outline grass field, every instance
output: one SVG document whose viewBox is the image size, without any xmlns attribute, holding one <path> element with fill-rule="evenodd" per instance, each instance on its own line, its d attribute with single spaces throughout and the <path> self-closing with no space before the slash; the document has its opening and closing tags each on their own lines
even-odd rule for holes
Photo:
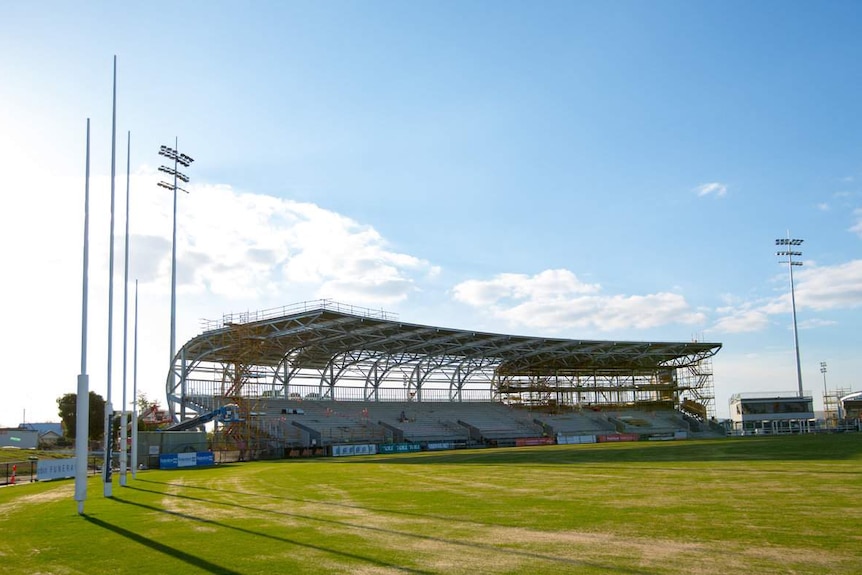
<svg viewBox="0 0 862 575">
<path fill-rule="evenodd" d="M 127 488 L 114 485 L 114 498 L 103 499 L 100 478 L 91 478 L 85 516 L 77 516 L 71 480 L 0 488 L 0 560 L 7 573 L 74 574 L 113 573 L 208 573 L 231 574 L 312 573 L 445 573 L 460 574 L 545 573 L 703 574 L 752 573 L 861 573 L 862 565 L 862 434 L 496 449 L 320 460 L 254 462 L 194 470 L 140 472 Z"/>
</svg>

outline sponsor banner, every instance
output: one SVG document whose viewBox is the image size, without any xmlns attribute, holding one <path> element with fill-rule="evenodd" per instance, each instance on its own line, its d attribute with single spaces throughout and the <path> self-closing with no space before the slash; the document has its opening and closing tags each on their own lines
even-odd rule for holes
<svg viewBox="0 0 862 575">
<path fill-rule="evenodd" d="M 648 441 L 667 441 L 675 439 L 674 435 L 670 434 L 653 434 L 648 437 Z"/>
<path fill-rule="evenodd" d="M 682 440 L 687 439 L 687 433 L 685 430 L 681 430 L 671 433 L 653 434 L 648 437 L 649 441 L 668 440 Z"/>
<path fill-rule="evenodd" d="M 197 452 L 197 466 L 215 465 L 215 457 L 213 452 Z"/>
<path fill-rule="evenodd" d="M 414 443 L 398 443 L 394 444 L 381 444 L 378 451 L 383 454 L 390 453 L 400 453 L 417 452 L 421 450 L 421 445 Z"/>
<path fill-rule="evenodd" d="M 631 433 L 621 433 L 617 434 L 613 434 L 603 435 L 598 436 L 598 442 L 615 442 L 634 441 L 638 441 L 640 435 Z"/>
<path fill-rule="evenodd" d="M 596 443 L 597 440 L 595 435 L 557 435 L 557 444 L 577 444 Z"/>
<path fill-rule="evenodd" d="M 447 450 L 454 449 L 454 444 L 450 442 L 433 442 L 427 444 L 427 450 Z"/>
<path fill-rule="evenodd" d="M 335 457 L 353 456 L 364 455 L 372 455 L 377 453 L 377 446 L 374 444 L 360 444 L 356 445 L 350 444 L 352 445 L 332 445 L 332 455 Z"/>
<path fill-rule="evenodd" d="M 515 441 L 515 445 L 519 447 L 522 446 L 554 445 L 554 439 L 550 437 L 534 437 L 532 438 L 517 438 Z"/>
<path fill-rule="evenodd" d="M 168 454 L 161 454 L 159 457 L 159 465 L 161 469 L 172 469 L 190 467 L 213 465 L 215 464 L 214 455 L 212 452 L 189 452 L 191 453 Z"/>
<path fill-rule="evenodd" d="M 178 467 L 178 454 L 161 454 L 159 457 L 159 465 L 160 469 L 174 469 Z"/>
<path fill-rule="evenodd" d="M 68 458 L 70 459 L 42 460 L 41 458 L 37 463 L 37 480 L 42 481 L 64 478 L 75 477 L 76 459 Z"/>
<path fill-rule="evenodd" d="M 177 467 L 191 467 L 196 466 L 197 462 L 197 454 L 193 452 L 191 453 L 181 453 L 177 454 Z"/>
</svg>

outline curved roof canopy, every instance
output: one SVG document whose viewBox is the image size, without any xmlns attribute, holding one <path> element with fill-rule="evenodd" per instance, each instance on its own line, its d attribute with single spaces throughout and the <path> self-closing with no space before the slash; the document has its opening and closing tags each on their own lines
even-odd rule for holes
<svg viewBox="0 0 862 575">
<path fill-rule="evenodd" d="M 177 356 L 191 362 L 239 363 L 275 367 L 287 360 L 293 369 L 320 370 L 346 354 L 379 360 L 383 357 L 436 358 L 452 363 L 478 360 L 501 376 L 546 375 L 563 372 L 646 371 L 688 366 L 716 354 L 721 343 L 605 341 L 535 337 L 488 333 L 405 323 L 393 319 L 385 313 L 323 301 L 282 309 L 280 313 L 264 313 L 253 316 L 227 317 L 185 344 Z"/>
</svg>

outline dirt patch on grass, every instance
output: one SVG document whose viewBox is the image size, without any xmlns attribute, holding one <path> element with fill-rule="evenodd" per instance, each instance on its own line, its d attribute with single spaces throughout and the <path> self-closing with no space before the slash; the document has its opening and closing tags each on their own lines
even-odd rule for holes
<svg viewBox="0 0 862 575">
<path fill-rule="evenodd" d="M 72 499 L 74 495 L 74 484 L 64 484 L 55 488 L 37 493 L 29 493 L 11 501 L 3 505 L 0 509 L 0 518 L 7 518 L 16 512 L 21 508 L 27 506 L 48 503 L 65 499 Z M 27 486 L 22 486 L 22 489 L 27 489 Z M 13 489 L 18 487 L 7 487 Z"/>
<path fill-rule="evenodd" d="M 693 542 L 656 538 L 629 537 L 605 533 L 577 532 L 548 532 L 517 528 L 495 527 L 480 531 L 482 535 L 473 539 L 478 543 L 499 546 L 501 554 L 514 552 L 532 555 L 538 560 L 581 562 L 589 566 L 618 565 L 620 555 L 628 556 L 631 569 L 640 570 L 716 575 L 731 572 L 750 572 L 752 565 L 766 565 L 768 569 L 788 569 L 791 573 L 795 568 L 807 572 L 826 572 L 838 562 L 850 565 L 859 558 L 839 554 L 829 554 L 780 546 L 755 546 L 745 547 L 725 542 Z"/>
</svg>

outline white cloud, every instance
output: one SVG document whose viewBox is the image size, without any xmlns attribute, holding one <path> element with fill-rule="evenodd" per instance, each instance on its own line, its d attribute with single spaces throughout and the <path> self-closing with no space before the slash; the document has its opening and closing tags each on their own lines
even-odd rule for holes
<svg viewBox="0 0 862 575">
<path fill-rule="evenodd" d="M 848 262 L 832 266 L 813 266 L 803 269 L 794 277 L 799 278 L 795 288 L 797 306 L 819 311 L 841 309 L 849 309 L 862 306 L 862 260 L 853 260 Z"/>
<path fill-rule="evenodd" d="M 581 282 L 571 271 L 560 269 L 555 270 L 546 270 L 532 277 L 525 274 L 503 273 L 490 280 L 469 280 L 455 286 L 453 292 L 456 300 L 475 306 L 479 306 L 493 304 L 501 300 L 510 300 L 533 299 L 542 300 L 553 299 L 563 294 L 590 294 L 599 292 L 601 288 L 598 284 L 588 284 Z"/>
<path fill-rule="evenodd" d="M 702 184 L 696 187 L 695 191 L 699 197 L 710 195 L 713 195 L 717 197 L 722 197 L 726 195 L 727 191 L 727 185 L 717 182 L 711 182 Z"/>
<path fill-rule="evenodd" d="M 862 307 L 862 259 L 831 266 L 820 266 L 812 265 L 800 269 L 794 274 L 796 303 L 797 310 L 808 309 L 815 311 L 843 310 Z M 715 310 L 720 316 L 713 327 L 717 332 L 732 333 L 760 331 L 768 326 L 770 316 L 790 313 L 792 304 L 789 290 L 777 297 L 755 303 L 738 303 Z M 805 321 L 804 327 L 811 328 L 834 324 L 836 322 L 813 318 Z"/>
<path fill-rule="evenodd" d="M 854 210 L 853 215 L 856 219 L 856 222 L 850 227 L 848 231 L 857 234 L 862 239 L 862 208 L 858 208 Z"/>
<path fill-rule="evenodd" d="M 831 326 L 836 325 L 838 322 L 830 320 L 825 320 L 818 318 L 811 318 L 813 319 L 808 319 L 798 322 L 798 327 L 800 330 Z"/>
<path fill-rule="evenodd" d="M 717 311 L 725 314 L 718 319 L 712 329 L 721 333 L 732 333 L 755 332 L 766 328 L 769 324 L 769 314 L 762 310 L 754 309 L 727 309 Z"/>
<path fill-rule="evenodd" d="M 274 298 L 298 285 L 305 286 L 314 297 L 339 299 L 361 304 L 381 304 L 402 301 L 416 288 L 416 277 L 439 273 L 439 269 L 416 257 L 393 250 L 374 228 L 310 203 L 300 203 L 260 194 L 241 193 L 222 185 L 192 185 L 190 194 L 179 197 L 177 233 L 178 288 L 189 294 L 210 294 L 228 299 L 247 300 Z M 169 272 L 169 245 L 170 216 L 161 206 L 169 202 L 152 194 L 136 205 L 133 197 L 132 234 L 133 260 L 142 278 L 153 279 Z M 141 175 L 133 189 L 149 187 L 151 175 Z"/>
<path fill-rule="evenodd" d="M 177 209 L 177 346 L 199 333 L 200 318 L 217 320 L 224 314 L 273 308 L 322 297 L 375 308 L 407 300 L 424 280 L 441 272 L 423 259 L 395 250 L 374 228 L 312 204 L 293 202 L 261 194 L 240 193 L 227 186 L 191 183 L 189 195 L 179 194 Z M 83 176 L 68 178 L 45 176 L 38 172 L 8 176 L 7 183 L 19 193 L 9 194 L 0 216 L 3 268 L 11 273 L 3 291 L 7 322 L 18 328 L 2 337 L 2 347 L 22 364 L 35 365 L 44 360 L 44 347 L 46 328 L 52 335 L 52 377 L 39 386 L 12 386 L 0 411 L 0 423 L 8 424 L 18 419 L 24 407 L 30 420 L 56 420 L 55 397 L 74 391 L 80 366 L 83 211 Z M 171 256 L 172 208 L 171 193 L 156 186 L 158 176 L 148 167 L 132 175 L 130 213 L 130 302 L 133 306 L 135 278 L 139 280 L 140 300 L 139 390 L 163 399 L 169 352 L 169 307 Z M 106 397 L 109 177 L 93 175 L 90 187 L 89 301 L 89 368 L 91 389 Z M 125 174 L 118 178 L 115 214 L 113 402 L 120 405 L 125 191 Z M 129 316 L 129 330 L 135 321 Z"/>
<path fill-rule="evenodd" d="M 501 274 L 489 280 L 469 280 L 455 286 L 452 293 L 456 300 L 475 307 L 485 308 L 495 317 L 506 320 L 509 324 L 555 331 L 570 328 L 593 329 L 610 331 L 634 328 L 645 329 L 673 323 L 696 324 L 704 321 L 704 315 L 691 309 L 682 296 L 670 293 L 660 293 L 641 296 L 609 295 L 601 294 L 601 285 L 582 282 L 569 269 L 544 270 L 535 276 L 520 274 Z"/>
</svg>

